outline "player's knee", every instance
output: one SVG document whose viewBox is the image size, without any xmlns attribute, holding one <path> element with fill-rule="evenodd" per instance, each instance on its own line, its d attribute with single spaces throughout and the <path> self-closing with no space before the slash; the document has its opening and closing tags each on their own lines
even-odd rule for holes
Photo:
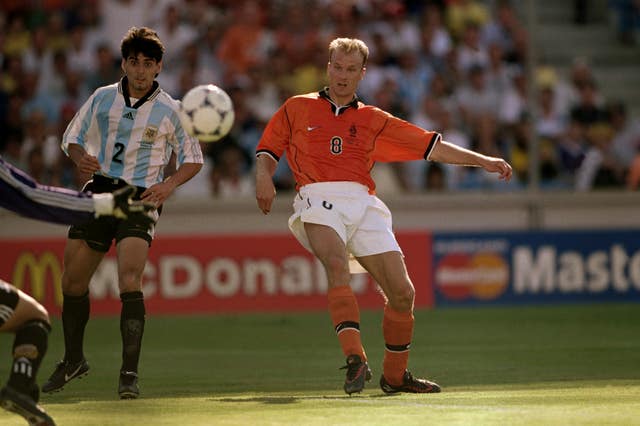
<svg viewBox="0 0 640 426">
<path fill-rule="evenodd" d="M 415 291 L 412 285 L 406 285 L 391 292 L 388 296 L 389 303 L 394 310 L 400 312 L 407 312 L 413 309 L 415 295 Z"/>
<path fill-rule="evenodd" d="M 45 307 L 38 303 L 37 303 L 34 310 L 34 316 L 33 320 L 43 323 L 45 323 L 50 326 L 50 321 L 49 314 Z"/>
<path fill-rule="evenodd" d="M 350 278 L 348 263 L 346 257 L 342 256 L 330 255 L 323 263 L 330 279 L 333 278 L 333 281 L 338 285 L 342 285 L 349 282 Z"/>
<path fill-rule="evenodd" d="M 79 296 L 85 294 L 88 288 L 89 283 L 85 280 L 77 279 L 67 274 L 63 273 L 61 281 L 62 290 L 63 294 L 73 296 Z"/>
<path fill-rule="evenodd" d="M 44 322 L 50 325 L 50 321 L 48 312 L 44 306 L 31 296 L 19 291 L 19 298 L 16 312 L 24 312 L 21 315 L 25 322 L 30 321 L 35 321 Z"/>
<path fill-rule="evenodd" d="M 140 274 L 132 270 L 123 270 L 119 275 L 119 283 L 120 293 L 124 292 L 139 291 L 141 288 L 141 282 L 142 278 Z"/>
</svg>

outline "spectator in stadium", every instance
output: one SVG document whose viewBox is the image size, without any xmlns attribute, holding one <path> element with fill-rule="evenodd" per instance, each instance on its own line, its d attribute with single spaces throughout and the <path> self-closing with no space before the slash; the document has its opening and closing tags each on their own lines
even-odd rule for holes
<svg viewBox="0 0 640 426">
<path fill-rule="evenodd" d="M 317 23 L 313 20 L 314 15 L 309 10 L 309 5 L 304 2 L 290 2 L 282 5 L 282 13 L 276 15 L 280 20 L 277 24 L 274 34 L 275 41 L 277 48 L 280 52 L 288 57 L 292 69 L 304 66 L 309 63 L 313 63 L 313 54 L 317 51 L 316 47 L 320 42 L 320 32 Z"/>
<path fill-rule="evenodd" d="M 2 63 L 2 72 L 0 75 L 0 90 L 5 93 L 9 94 L 18 93 L 21 78 L 24 73 L 24 69 L 21 56 L 17 55 L 4 55 Z"/>
<path fill-rule="evenodd" d="M 7 410 L 17 413 L 35 425 L 55 425 L 53 419 L 37 404 L 39 399 L 39 390 L 36 380 L 39 367 L 47 349 L 49 333 L 51 329 L 48 313 L 44 307 L 33 298 L 0 278 L 0 332 L 14 333 L 13 356 L 11 372 L 7 383 L 0 391 L 0 405 Z M 135 187 L 124 188 L 113 194 L 90 194 L 41 185 L 29 176 L 7 163 L 0 156 L 0 206 L 26 217 L 55 223 L 74 224 L 88 221 L 95 215 L 113 215 L 123 217 L 134 214 L 151 220 L 144 212 L 153 205 L 130 201 Z"/>
<path fill-rule="evenodd" d="M 514 174 L 521 184 L 527 184 L 531 178 L 529 174 L 531 158 L 530 157 L 530 146 L 533 141 L 534 130 L 531 118 L 528 113 L 523 113 L 514 127 L 512 136 L 511 145 L 509 150 L 511 163 L 513 167 Z M 539 154 L 538 167 L 539 177 L 541 186 L 546 188 L 555 186 L 557 177 L 559 173 L 558 169 L 557 152 L 556 147 L 553 141 L 545 139 L 537 140 Z"/>
<path fill-rule="evenodd" d="M 31 42 L 29 48 L 23 53 L 23 63 L 26 71 L 35 72 L 39 72 L 45 74 L 52 72 L 53 64 L 53 52 L 48 48 L 46 28 L 44 26 L 40 26 L 32 30 Z"/>
<path fill-rule="evenodd" d="M 484 26 L 490 19 L 491 12 L 483 2 L 475 0 L 448 0 L 446 8 L 446 23 L 452 35 L 455 40 L 460 40 L 466 26 L 471 23 L 480 27 Z"/>
<path fill-rule="evenodd" d="M 212 183 L 212 190 L 215 197 L 220 198 L 233 198 L 249 196 L 255 192 L 254 182 L 245 171 L 250 160 L 246 158 L 246 153 L 242 148 L 232 141 L 228 142 L 222 142 L 221 146 L 216 154 L 214 166 L 211 177 Z"/>
<path fill-rule="evenodd" d="M 464 75 L 468 73 L 472 67 L 477 67 L 486 68 L 489 64 L 489 54 L 485 45 L 481 43 L 479 26 L 473 23 L 469 23 L 465 26 L 462 41 L 458 46 L 456 64 L 458 73 Z"/>
<path fill-rule="evenodd" d="M 94 61 L 95 64 L 92 70 L 89 70 L 85 78 L 85 84 L 87 89 L 91 92 L 95 91 L 98 88 L 107 85 L 121 77 L 122 71 L 118 64 L 115 56 L 106 42 L 97 43 L 94 53 L 95 58 Z"/>
<path fill-rule="evenodd" d="M 554 87 L 551 85 L 545 85 L 538 88 L 537 107 L 535 110 L 535 130 L 538 137 L 547 139 L 557 141 L 561 138 L 566 129 L 566 125 L 567 117 L 563 116 L 554 102 Z"/>
<path fill-rule="evenodd" d="M 487 83 L 491 90 L 495 92 L 498 96 L 502 96 L 512 85 L 512 74 L 510 68 L 504 60 L 502 47 L 498 43 L 493 43 L 488 46 L 488 50 L 489 63 L 487 67 L 486 74 Z"/>
<path fill-rule="evenodd" d="M 84 78 L 87 73 L 94 69 L 94 52 L 95 48 L 84 26 L 80 25 L 75 25 L 70 30 L 70 44 L 67 50 L 67 59 L 69 70 L 79 73 Z"/>
<path fill-rule="evenodd" d="M 571 117 L 583 125 L 586 130 L 590 126 L 599 122 L 607 121 L 607 115 L 604 107 L 599 100 L 600 98 L 595 81 L 588 80 L 580 83 L 578 94 L 579 97 L 570 110 Z"/>
<path fill-rule="evenodd" d="M 497 115 L 499 104 L 498 94 L 487 85 L 485 68 L 479 65 L 475 65 L 468 71 L 468 83 L 458 87 L 455 94 L 460 113 L 468 130 L 482 151 L 496 155 L 498 150 L 495 138 L 497 130 Z"/>
<path fill-rule="evenodd" d="M 629 117 L 625 103 L 619 101 L 613 102 L 607 106 L 607 112 L 608 118 L 614 132 L 613 140 L 611 144 L 613 153 L 617 161 L 626 168 L 630 166 L 640 147 L 640 120 Z"/>
<path fill-rule="evenodd" d="M 499 100 L 499 104 L 497 117 L 501 127 L 509 131 L 515 126 L 523 115 L 529 112 L 528 101 L 527 81 L 524 70 L 519 67 L 512 67 L 510 71 L 511 83 L 501 95 Z"/>
<path fill-rule="evenodd" d="M 327 65 L 328 86 L 318 92 L 289 98 L 271 118 L 256 149 L 256 198 L 259 209 L 265 214 L 269 214 L 276 192 L 272 178 L 278 162 L 285 151 L 296 180 L 295 211 L 289 221 L 290 228 L 302 245 L 313 253 L 324 266 L 328 282 L 328 309 L 346 360 L 347 372 L 343 390 L 349 394 L 362 391 L 371 374 L 360 336 L 360 320 L 358 303 L 350 285 L 350 257 L 372 275 L 384 293 L 386 301 L 382 327 L 386 347 L 380 386 L 385 393 L 409 392 L 414 393 L 440 392 L 440 386 L 428 380 L 416 378 L 407 370 L 409 351 L 414 325 L 413 309 L 415 291 L 407 272 L 401 250 L 391 229 L 391 214 L 382 201 L 375 196 L 376 186 L 369 173 L 375 161 L 393 162 L 420 159 L 480 167 L 505 179 L 511 178 L 511 166 L 502 159 L 483 155 L 443 141 L 438 133 L 428 131 L 400 119 L 378 108 L 364 104 L 356 94 L 358 84 L 365 75 L 368 52 L 368 46 L 360 39 L 336 38 L 329 45 L 329 61 Z"/>
<path fill-rule="evenodd" d="M 239 74 L 243 75 L 247 73 L 249 68 L 262 62 L 276 43 L 264 23 L 263 11 L 258 1 L 248 0 L 244 2 L 233 3 L 234 13 L 236 18 L 223 35 L 218 47 L 218 59 L 226 65 L 229 78 Z"/>
<path fill-rule="evenodd" d="M 444 26 L 442 14 L 440 8 L 436 5 L 431 3 L 426 5 L 420 17 L 421 23 L 421 41 L 425 59 L 436 71 L 440 71 L 443 66 L 444 57 L 451 51 L 453 42 L 449 33 Z"/>
<path fill-rule="evenodd" d="M 560 137 L 556 148 L 559 160 L 559 170 L 562 179 L 573 187 L 575 174 L 583 161 L 588 148 L 588 144 L 585 136 L 585 132 L 583 128 L 577 120 L 569 120 L 566 130 Z"/>
<path fill-rule="evenodd" d="M 177 69 L 183 58 L 183 51 L 191 46 L 197 51 L 196 41 L 197 43 L 198 34 L 195 28 L 182 22 L 180 18 L 180 8 L 176 2 L 170 2 L 162 6 L 162 18 L 156 26 L 159 35 L 163 41 L 166 52 L 163 59 L 163 65 L 164 71 Z"/>
<path fill-rule="evenodd" d="M 398 58 L 398 75 L 397 73 L 398 94 L 405 110 L 410 111 L 419 108 L 424 99 L 427 98 L 428 90 L 432 77 L 433 79 L 434 72 L 430 65 L 424 61 L 420 62 L 420 57 L 417 51 L 406 50 L 399 53 Z"/>
<path fill-rule="evenodd" d="M 25 137 L 22 142 L 21 151 L 21 163 L 26 165 L 28 171 L 32 175 L 41 183 L 49 185 L 60 185 L 60 172 L 59 168 L 60 160 L 60 141 L 46 125 L 46 118 L 42 112 L 38 110 L 33 110 L 26 119 L 27 123 Z M 37 175 L 34 170 L 31 170 L 29 164 L 31 155 L 36 148 L 40 150 L 43 170 L 43 175 Z"/>
<path fill-rule="evenodd" d="M 37 92 L 38 81 L 40 77 L 41 73 L 33 71 L 26 71 L 22 76 L 20 84 L 20 92 L 22 96 L 21 114 L 24 121 L 24 126 L 28 125 L 26 118 L 30 116 L 35 110 L 45 114 L 46 120 L 46 126 L 53 126 L 59 118 L 59 111 L 56 110 L 56 106 L 50 97 L 45 94 Z"/>
<path fill-rule="evenodd" d="M 2 54 L 9 56 L 21 56 L 29 47 L 31 43 L 31 34 L 26 25 L 24 16 L 17 13 L 13 13 L 6 17 L 4 24 L 5 29 L 2 50 Z"/>
<path fill-rule="evenodd" d="M 485 45 L 498 44 L 503 52 L 503 59 L 510 64 L 518 64 L 521 66 L 525 66 L 528 45 L 528 36 L 525 29 L 526 25 L 518 20 L 517 14 L 510 0 L 498 0 L 495 5 L 495 10 L 489 22 L 482 28 L 482 40 Z"/>
<path fill-rule="evenodd" d="M 393 58 L 397 61 L 406 52 L 418 52 L 421 47 L 421 38 L 420 31 L 416 23 L 411 19 L 407 19 L 406 9 L 402 1 L 392 0 L 383 3 L 380 19 L 374 24 L 376 32 L 382 35 L 384 42 Z"/>
<path fill-rule="evenodd" d="M 94 175 L 84 189 L 99 193 L 112 192 L 129 184 L 137 186 L 135 198 L 154 203 L 159 207 L 174 191 L 176 187 L 187 181 L 199 171 L 203 162 L 202 153 L 196 139 L 187 135 L 180 123 L 177 112 L 179 104 L 159 87 L 155 79 L 161 70 L 164 47 L 154 30 L 144 27 L 131 27 L 121 42 L 121 65 L 125 75 L 119 82 L 97 89 L 80 109 L 68 126 L 62 142 L 63 149 L 81 171 Z M 141 290 L 142 275 L 155 228 L 134 218 L 122 220 L 98 218 L 87 223 L 70 227 L 64 255 L 62 323 L 64 332 L 65 354 L 42 389 L 45 393 L 62 389 L 70 380 L 88 373 L 89 367 L 83 352 L 84 329 L 89 319 L 89 281 L 115 238 L 117 244 L 118 280 L 122 307 L 120 321 L 122 344 L 122 363 L 120 368 L 118 392 L 121 399 L 138 398 L 138 366 L 145 321 L 144 295 Z M 177 157 L 177 170 L 165 180 L 163 174 L 172 151 Z M 157 221 L 159 211 L 150 212 Z"/>
<path fill-rule="evenodd" d="M 616 29 L 619 41 L 624 45 L 631 46 L 635 46 L 637 42 L 636 38 L 638 30 L 640 29 L 640 3 L 636 0 L 609 0 L 608 5 L 613 11 L 617 20 Z"/>
<path fill-rule="evenodd" d="M 155 21 L 163 11 L 161 6 L 162 2 L 147 0 L 101 0 L 96 2 L 99 16 L 99 28 L 102 40 L 106 41 L 109 49 L 114 56 L 118 55 L 122 36 L 130 27 L 138 25 L 149 25 Z M 92 2 L 82 2 L 85 3 L 94 3 Z"/>
<path fill-rule="evenodd" d="M 616 159 L 612 148 L 613 130 L 609 124 L 605 122 L 598 122 L 588 128 L 586 136 L 589 143 L 589 147 L 586 152 L 584 158 L 576 172 L 575 190 L 580 191 L 585 191 L 594 189 L 613 188 L 617 187 L 620 188 L 624 187 L 625 182 L 624 175 L 625 170 Z"/>
</svg>

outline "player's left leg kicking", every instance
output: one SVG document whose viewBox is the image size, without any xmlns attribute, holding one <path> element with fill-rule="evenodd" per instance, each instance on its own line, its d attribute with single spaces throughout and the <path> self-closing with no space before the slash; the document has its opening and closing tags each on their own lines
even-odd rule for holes
<svg viewBox="0 0 640 426">
<path fill-rule="evenodd" d="M 380 387 L 384 392 L 389 394 L 401 392 L 416 393 L 436 393 L 441 391 L 440 386 L 434 382 L 424 379 L 416 378 L 407 370 L 410 346 L 413 333 L 414 322 L 413 309 L 415 290 L 408 276 L 401 252 L 397 251 L 391 251 L 369 256 L 358 257 L 358 261 L 372 276 L 381 287 L 387 299 L 384 310 L 383 323 L 383 333 L 385 344 L 385 349 L 383 363 L 383 373 L 380 379 Z"/>
<path fill-rule="evenodd" d="M 6 410 L 16 413 L 26 419 L 30 425 L 49 426 L 55 426 L 53 419 L 37 403 L 39 399 L 39 389 L 36 383 L 36 378 L 39 367 L 46 352 L 50 327 L 48 313 L 36 300 L 0 279 L 0 332 L 10 332 L 15 334 L 13 349 L 13 361 L 10 376 L 5 386 L 0 389 L 0 406 Z"/>
</svg>

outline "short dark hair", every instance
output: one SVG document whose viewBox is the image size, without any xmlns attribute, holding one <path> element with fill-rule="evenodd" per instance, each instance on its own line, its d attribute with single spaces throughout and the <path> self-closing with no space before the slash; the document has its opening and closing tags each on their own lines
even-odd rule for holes
<svg viewBox="0 0 640 426">
<path fill-rule="evenodd" d="M 155 31 L 146 27 L 131 27 L 122 40 L 121 45 L 121 50 L 122 58 L 126 60 L 131 55 L 137 56 L 137 54 L 141 53 L 145 56 L 153 59 L 159 62 L 162 60 L 163 54 L 165 49 L 160 39 Z"/>
</svg>

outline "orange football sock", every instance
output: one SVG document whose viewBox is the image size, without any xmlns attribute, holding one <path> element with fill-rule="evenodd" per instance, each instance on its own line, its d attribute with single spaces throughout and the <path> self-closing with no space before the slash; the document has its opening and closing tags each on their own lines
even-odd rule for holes
<svg viewBox="0 0 640 426">
<path fill-rule="evenodd" d="M 397 312 L 387 305 L 385 305 L 383 319 L 383 333 L 385 344 L 385 348 L 383 364 L 383 374 L 388 383 L 394 385 L 398 385 L 402 384 L 404 372 L 407 368 L 409 355 L 409 350 L 413 333 L 414 319 L 412 311 L 406 312 Z"/>
<path fill-rule="evenodd" d="M 360 355 L 363 361 L 366 361 L 366 355 L 362 346 L 359 325 L 360 317 L 359 310 L 356 298 L 350 286 L 347 284 L 328 289 L 328 306 L 330 315 L 342 349 L 345 356 L 355 354 Z"/>
</svg>

